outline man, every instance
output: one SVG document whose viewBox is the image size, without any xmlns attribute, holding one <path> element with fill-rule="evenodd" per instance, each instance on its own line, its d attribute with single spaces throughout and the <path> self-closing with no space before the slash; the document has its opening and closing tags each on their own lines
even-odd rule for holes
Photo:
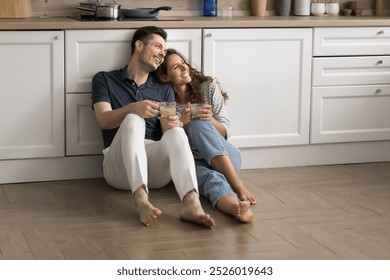
<svg viewBox="0 0 390 280">
<path fill-rule="evenodd" d="M 103 173 L 106 180 L 111 186 L 119 189 L 132 191 L 141 223 L 147 227 L 161 215 L 161 211 L 150 202 L 148 196 L 149 189 L 162 188 L 172 180 L 183 204 L 180 215 L 182 220 L 196 223 L 209 228 L 214 228 L 215 224 L 213 219 L 202 209 L 199 199 L 194 162 L 185 132 L 180 126 L 178 116 L 158 117 L 159 103 L 163 101 L 174 101 L 174 94 L 171 86 L 159 84 L 150 73 L 156 70 L 163 62 L 167 48 L 166 43 L 167 34 L 163 29 L 152 26 L 147 26 L 139 29 L 134 33 L 131 45 L 131 58 L 129 64 L 124 68 L 109 72 L 100 72 L 95 75 L 92 82 L 92 102 L 97 120 L 102 130 L 104 145 Z"/>
</svg>

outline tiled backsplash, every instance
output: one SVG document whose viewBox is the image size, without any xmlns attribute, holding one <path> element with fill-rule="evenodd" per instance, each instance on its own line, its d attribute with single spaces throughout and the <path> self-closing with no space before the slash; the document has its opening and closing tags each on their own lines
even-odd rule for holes
<svg viewBox="0 0 390 280">
<path fill-rule="evenodd" d="M 124 7 L 135 8 L 145 7 L 148 8 L 153 8 L 165 5 L 171 6 L 174 8 L 169 12 L 160 11 L 160 15 L 164 15 L 197 16 L 202 15 L 202 0 L 166 0 L 162 1 L 154 0 L 115 0 Z M 84 0 L 49 0 L 47 9 L 48 13 L 54 16 L 60 16 L 77 14 L 80 12 L 75 9 L 79 4 L 80 2 L 84 2 Z M 219 10 L 227 1 L 234 7 L 234 15 L 250 15 L 250 0 L 218 0 Z M 375 0 L 357 0 L 358 7 L 363 9 L 363 15 L 372 15 L 374 12 Z M 43 7 L 42 0 L 31 0 L 32 11 L 31 16 L 35 17 L 40 15 Z M 273 15 L 275 10 L 275 4 L 276 0 L 268 0 L 267 5 L 267 15 Z M 385 15 L 390 15 L 390 1 L 386 0 L 384 6 L 386 11 Z M 340 4 L 342 5 L 349 1 L 343 0 L 339 0 Z M 321 2 L 330 2 L 330 0 L 318 0 Z M 104 0 L 101 2 L 111 2 L 111 0 Z"/>
</svg>

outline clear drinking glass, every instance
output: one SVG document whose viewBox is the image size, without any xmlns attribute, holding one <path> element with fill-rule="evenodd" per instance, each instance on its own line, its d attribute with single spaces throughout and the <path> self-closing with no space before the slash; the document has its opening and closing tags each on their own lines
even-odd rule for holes
<svg viewBox="0 0 390 280">
<path fill-rule="evenodd" d="M 43 2 L 43 14 L 39 17 L 42 18 L 49 18 L 49 17 L 46 10 L 47 8 L 47 6 L 48 0 L 42 0 Z"/>
<path fill-rule="evenodd" d="M 202 103 L 192 103 L 191 106 L 191 119 L 198 118 L 198 116 L 200 112 L 200 110 L 204 108 L 206 104 Z"/>
<path fill-rule="evenodd" d="M 163 117 L 172 116 L 176 115 L 176 102 L 160 102 L 160 108 L 159 106 L 160 114 Z"/>
<path fill-rule="evenodd" d="M 231 18 L 233 15 L 233 8 L 229 2 L 228 1 L 226 2 L 225 3 L 222 8 L 222 16 L 224 17 Z"/>
</svg>

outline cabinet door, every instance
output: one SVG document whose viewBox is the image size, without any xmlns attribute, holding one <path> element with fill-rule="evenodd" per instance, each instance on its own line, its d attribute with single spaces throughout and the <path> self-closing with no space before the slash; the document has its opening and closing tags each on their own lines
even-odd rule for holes
<svg viewBox="0 0 390 280">
<path fill-rule="evenodd" d="M 231 124 L 231 136 L 230 141 L 239 147 L 252 147 L 305 144 L 309 144 L 309 130 L 311 54 L 312 29 L 207 29 L 204 32 L 204 46 L 203 67 L 206 74 L 216 77 L 226 89 L 229 95 L 228 106 Z"/>
<path fill-rule="evenodd" d="M 1 135 L 0 140 L 0 159 L 14 159 L 48 157 L 59 157 L 64 156 L 64 57 L 64 46 L 63 31 L 2 31 L 0 35 L 0 93 L 1 97 L 0 124 Z"/>
<path fill-rule="evenodd" d="M 67 107 L 66 129 L 67 133 L 66 140 L 66 154 L 70 156 L 77 155 L 101 154 L 103 141 L 95 117 L 94 112 L 91 107 L 91 82 L 93 75 L 99 71 L 107 71 L 120 68 L 128 64 L 130 57 L 130 45 L 134 30 L 73 30 L 66 32 L 66 69 L 67 73 L 66 77 Z M 185 55 L 194 65 L 201 65 L 201 38 L 202 34 L 200 29 L 187 30 L 179 30 L 174 29 L 167 30 L 168 34 L 167 46 L 175 48 Z"/>
<path fill-rule="evenodd" d="M 131 40 L 135 30 L 70 30 L 66 32 L 66 93 L 91 93 L 91 81 L 93 76 L 99 71 L 107 71 L 121 68 L 127 65 L 130 59 L 131 46 Z M 201 29 L 184 30 L 172 29 L 167 31 L 168 35 L 167 42 L 168 46 L 179 50 L 195 64 L 200 66 L 201 60 Z"/>
<path fill-rule="evenodd" d="M 330 87 L 319 87 L 313 88 L 313 94 L 311 136 L 311 143 L 353 142 L 358 141 L 386 140 L 390 139 L 390 86 L 386 85 L 376 86 L 363 86 Z"/>
<path fill-rule="evenodd" d="M 103 143 L 100 129 L 99 128 L 93 111 L 91 108 L 91 98 L 90 94 L 67 94 L 66 99 L 66 156 L 102 154 Z"/>
</svg>

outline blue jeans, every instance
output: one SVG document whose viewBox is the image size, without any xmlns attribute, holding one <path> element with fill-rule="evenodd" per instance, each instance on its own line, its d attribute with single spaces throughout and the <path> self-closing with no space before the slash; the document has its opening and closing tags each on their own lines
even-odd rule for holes
<svg viewBox="0 0 390 280">
<path fill-rule="evenodd" d="M 194 119 L 188 124 L 187 133 L 191 145 L 197 149 L 203 159 L 195 159 L 196 171 L 196 176 L 198 181 L 199 193 L 210 201 L 215 208 L 218 200 L 223 196 L 233 196 L 237 197 L 237 194 L 233 190 L 224 175 L 214 169 L 210 164 L 211 159 L 216 156 L 225 155 L 229 156 L 234 166 L 237 173 L 238 173 L 241 167 L 241 155 L 238 149 L 231 144 L 221 135 L 210 121 Z"/>
</svg>

